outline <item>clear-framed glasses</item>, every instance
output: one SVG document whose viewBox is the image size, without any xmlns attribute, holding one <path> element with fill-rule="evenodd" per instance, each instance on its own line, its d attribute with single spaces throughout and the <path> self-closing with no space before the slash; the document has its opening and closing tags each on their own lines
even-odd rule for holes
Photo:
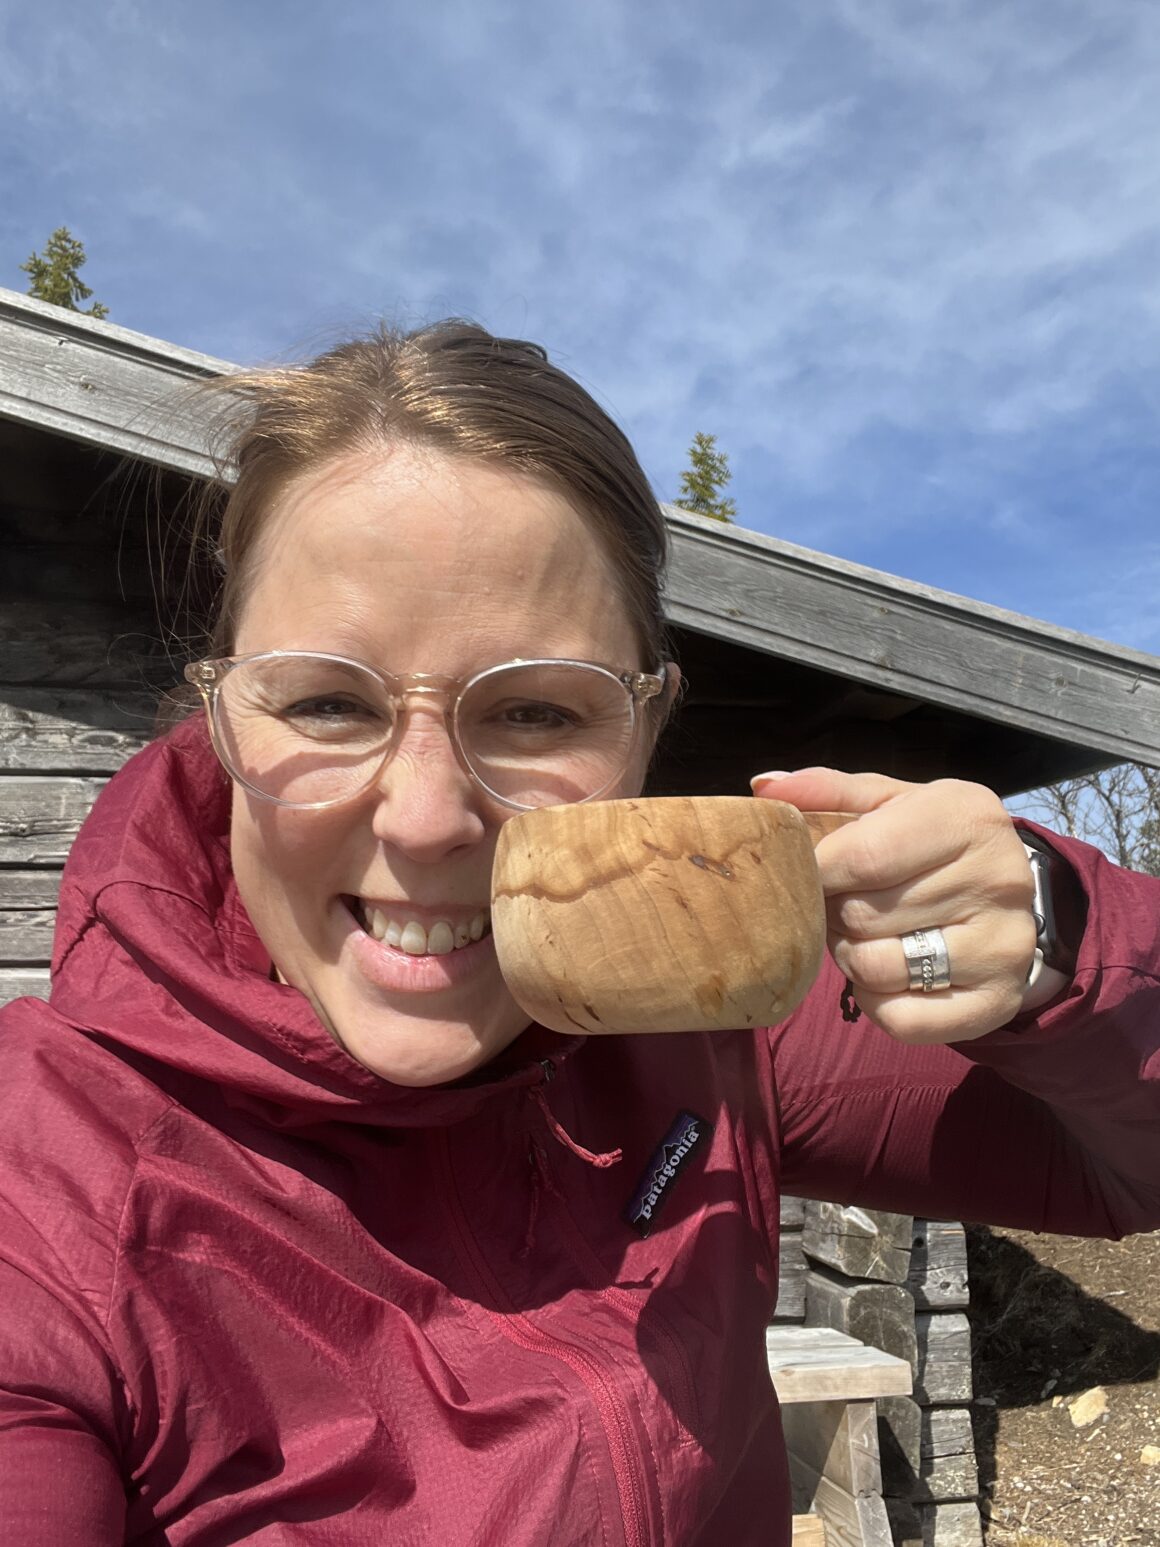
<svg viewBox="0 0 1160 1547">
<path fill-rule="evenodd" d="M 664 692 L 665 674 L 623 670 L 588 661 L 548 659 L 508 662 L 459 679 L 431 674 L 391 675 L 352 657 L 300 651 L 273 651 L 192 662 L 183 674 L 203 695 L 215 749 L 228 774 L 253 794 L 287 808 L 322 809 L 355 798 L 377 782 L 401 735 L 409 699 L 442 701 L 444 718 L 457 760 L 472 780 L 499 803 L 517 810 L 596 799 L 610 789 L 629 766 L 641 729 L 644 705 Z"/>
</svg>

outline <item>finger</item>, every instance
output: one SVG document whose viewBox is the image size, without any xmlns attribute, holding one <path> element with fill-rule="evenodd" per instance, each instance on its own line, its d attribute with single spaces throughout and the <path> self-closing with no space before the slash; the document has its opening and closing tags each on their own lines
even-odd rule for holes
<svg viewBox="0 0 1160 1547">
<path fill-rule="evenodd" d="M 883 996 L 909 992 L 910 979 L 901 937 L 867 939 L 839 936 L 828 939 L 828 949 L 839 969 L 855 985 L 855 995 L 866 991 Z M 962 927 L 948 926 L 942 930 L 952 977 L 952 987 L 977 987 L 989 974 L 979 963 L 977 955 L 973 959 L 967 947 L 966 932 Z"/>
<path fill-rule="evenodd" d="M 835 934 L 866 939 L 897 937 L 930 926 L 932 920 L 940 920 L 944 928 L 949 924 L 962 924 L 982 915 L 1002 915 L 1010 912 L 1030 915 L 1035 887 L 1022 848 L 991 857 L 988 849 L 982 864 L 972 856 L 881 891 L 832 894 L 826 898 L 827 928 Z"/>
<path fill-rule="evenodd" d="M 943 926 L 942 933 L 946 947 L 952 988 L 1014 990 L 1022 993 L 1035 949 L 1035 926 L 1030 914 L 1017 909 L 1008 915 L 989 914 L 967 924 Z M 909 972 L 901 937 L 866 939 L 837 935 L 829 939 L 830 952 L 842 973 L 854 983 L 856 998 L 861 990 L 880 995 L 911 994 Z M 917 997 L 941 997 L 947 990 Z"/>
<path fill-rule="evenodd" d="M 1019 1012 L 1022 1002 L 1022 987 L 995 984 L 977 988 L 955 988 L 937 993 L 923 993 L 881 995 L 855 986 L 855 1001 L 868 1019 L 898 1041 L 914 1045 L 945 1044 L 970 1041 L 1006 1024 Z"/>
<path fill-rule="evenodd" d="M 791 772 L 773 771 L 756 775 L 751 779 L 751 787 L 757 797 L 782 800 L 804 811 L 839 811 L 860 814 L 874 810 L 889 800 L 917 786 L 874 773 L 850 774 L 826 767 L 818 766 Z"/>
<path fill-rule="evenodd" d="M 969 857 L 973 871 L 960 871 L 960 875 L 984 875 L 997 853 L 1021 851 L 1010 818 L 995 795 L 982 787 L 951 780 L 942 780 L 926 785 L 914 786 L 822 840 L 815 852 L 826 895 L 880 892 L 911 883 Z"/>
</svg>

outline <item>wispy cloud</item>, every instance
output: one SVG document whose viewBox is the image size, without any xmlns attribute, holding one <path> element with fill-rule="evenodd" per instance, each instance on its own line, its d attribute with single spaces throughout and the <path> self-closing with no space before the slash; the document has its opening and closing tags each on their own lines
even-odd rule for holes
<svg viewBox="0 0 1160 1547">
<path fill-rule="evenodd" d="M 67 221 L 89 242 L 91 280 L 121 322 L 238 359 L 278 356 L 374 313 L 414 321 L 456 310 L 543 341 L 625 421 L 663 494 L 672 495 L 693 430 L 715 430 L 731 454 L 745 524 L 1155 648 L 1155 506 L 1160 487 L 1160 10 L 1128 0 L 1037 0 L 1014 8 L 904 0 L 639 4 L 444 0 L 438 7 L 309 4 L 87 7 L 61 0 L 47 14 L 0 5 L 0 132 L 10 153 L 0 235 L 10 270 L 56 224 Z"/>
</svg>

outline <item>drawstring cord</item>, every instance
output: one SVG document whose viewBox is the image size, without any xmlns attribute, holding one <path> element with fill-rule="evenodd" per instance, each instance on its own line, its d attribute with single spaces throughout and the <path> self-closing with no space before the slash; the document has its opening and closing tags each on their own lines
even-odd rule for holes
<svg viewBox="0 0 1160 1547">
<path fill-rule="evenodd" d="M 529 1088 L 529 1095 L 539 1109 L 552 1136 L 565 1148 L 592 1166 L 604 1169 L 619 1163 L 623 1155 L 621 1147 L 605 1153 L 593 1152 L 576 1142 L 550 1111 L 543 1088 L 554 1076 L 555 1068 L 550 1060 L 542 1060 L 544 1081 Z M 559 1198 L 561 1194 L 549 1167 L 546 1153 L 534 1138 L 529 1138 L 529 1164 L 531 1168 L 531 1184 L 528 1222 L 523 1246 L 517 1255 L 525 1259 L 532 1252 L 543 1195 L 546 1191 Z"/>
<path fill-rule="evenodd" d="M 558 1142 L 577 1156 L 596 1168 L 607 1168 L 620 1162 L 624 1151 L 620 1148 L 602 1153 L 594 1152 L 581 1145 L 571 1137 L 551 1112 L 541 1085 L 531 1087 L 529 1094 L 542 1113 L 549 1130 Z"/>
</svg>

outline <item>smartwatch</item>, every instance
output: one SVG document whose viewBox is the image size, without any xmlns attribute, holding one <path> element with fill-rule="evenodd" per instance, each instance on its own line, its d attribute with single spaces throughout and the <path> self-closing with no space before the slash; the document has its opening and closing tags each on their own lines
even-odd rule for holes
<svg viewBox="0 0 1160 1547">
<path fill-rule="evenodd" d="M 1038 1008 L 1062 990 L 1074 974 L 1082 930 L 1083 898 L 1071 867 L 1036 835 L 1021 830 L 1020 834 L 1031 869 L 1034 886 L 1032 909 L 1036 925 L 1036 947 L 1024 994 L 1024 1009 Z"/>
</svg>

